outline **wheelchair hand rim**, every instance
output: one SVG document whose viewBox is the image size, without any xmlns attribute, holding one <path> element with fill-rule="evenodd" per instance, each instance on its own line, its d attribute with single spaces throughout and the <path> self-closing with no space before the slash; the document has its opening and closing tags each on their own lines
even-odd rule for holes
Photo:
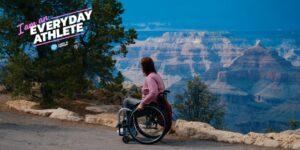
<svg viewBox="0 0 300 150">
<path fill-rule="evenodd" d="M 132 126 L 134 126 L 135 130 L 137 130 L 139 133 L 148 138 L 152 140 L 148 141 L 145 141 L 138 138 L 137 138 L 132 130 L 132 129 L 129 128 L 129 133 L 134 140 L 140 143 L 145 144 L 151 144 L 155 143 L 159 141 L 164 137 L 167 132 L 167 122 L 165 113 L 158 108 L 154 106 L 146 106 L 145 105 L 144 110 L 148 109 L 152 109 L 156 111 L 158 113 L 163 117 L 163 125 L 164 123 L 163 129 L 161 134 L 156 136 L 152 136 L 148 135 L 139 128 L 139 126 L 137 126 L 135 120 L 136 122 L 134 115 L 138 110 L 134 110 L 131 114 L 129 123 L 129 127 Z"/>
</svg>

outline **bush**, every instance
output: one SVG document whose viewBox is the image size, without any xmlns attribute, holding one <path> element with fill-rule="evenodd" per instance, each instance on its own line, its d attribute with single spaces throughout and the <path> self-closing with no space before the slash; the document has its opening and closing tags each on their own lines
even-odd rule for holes
<svg viewBox="0 0 300 150">
<path fill-rule="evenodd" d="M 199 121 L 209 123 L 215 126 L 216 127 L 222 127 L 225 111 L 225 105 L 220 102 L 218 98 L 211 93 L 208 89 L 208 87 L 198 78 L 200 77 L 195 76 L 192 80 L 188 81 L 187 86 L 183 94 L 176 94 L 175 99 L 174 106 L 177 111 L 178 115 L 179 118 L 184 119 L 190 121 Z"/>
<path fill-rule="evenodd" d="M 293 130 L 297 129 L 298 127 L 298 122 L 295 120 L 289 120 L 288 123 L 289 128 Z"/>
</svg>

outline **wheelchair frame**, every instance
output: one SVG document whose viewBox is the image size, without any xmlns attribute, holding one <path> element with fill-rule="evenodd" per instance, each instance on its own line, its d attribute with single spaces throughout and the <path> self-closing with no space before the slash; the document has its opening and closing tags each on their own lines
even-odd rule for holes
<svg viewBox="0 0 300 150">
<path fill-rule="evenodd" d="M 149 142 L 145 142 L 138 140 L 135 139 L 130 131 L 129 124 L 128 119 L 127 121 L 128 115 L 127 117 L 127 112 L 131 112 L 130 115 L 129 119 L 130 118 L 134 116 L 132 116 L 132 112 L 134 112 L 137 110 L 133 110 L 126 108 L 121 108 L 118 113 L 118 126 L 119 136 L 122 136 L 122 141 L 127 144 L 128 143 L 132 140 L 134 140 L 142 144 L 152 144 L 157 142 L 161 140 L 167 132 L 167 128 L 165 126 L 161 135 L 157 136 L 158 137 L 156 140 Z M 160 109 L 158 107 L 152 106 L 145 106 L 145 107 L 149 108 L 153 107 L 152 108 L 160 113 L 163 117 L 164 125 L 167 126 L 167 122 L 165 113 Z M 141 133 L 138 129 L 137 130 L 135 125 L 133 122 L 136 131 L 134 132 L 138 132 L 136 134 L 140 133 L 141 134 L 144 136 L 145 133 Z M 123 118 L 121 121 L 121 114 Z M 124 130 L 122 131 L 121 132 L 121 127 Z M 131 137 L 133 138 L 130 138 Z"/>
</svg>

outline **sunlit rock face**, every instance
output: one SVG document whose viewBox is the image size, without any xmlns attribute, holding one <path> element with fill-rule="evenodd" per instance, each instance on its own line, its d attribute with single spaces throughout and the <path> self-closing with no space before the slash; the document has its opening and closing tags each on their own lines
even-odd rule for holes
<svg viewBox="0 0 300 150">
<path fill-rule="evenodd" d="M 267 48 L 277 52 L 279 56 L 290 62 L 294 66 L 300 66 L 300 32 L 280 32 L 276 31 L 272 32 L 224 32 L 192 31 L 187 31 L 183 32 L 139 32 L 140 39 L 136 40 L 136 44 L 132 45 L 128 48 L 128 53 L 126 57 L 118 57 L 116 66 L 118 70 L 120 70 L 127 75 L 128 80 L 141 84 L 136 78 L 139 79 L 142 74 L 140 70 L 139 61 L 141 57 L 148 56 L 152 57 L 155 61 L 158 72 L 164 76 L 168 76 L 169 78 L 164 79 L 171 83 L 175 83 L 173 79 L 169 76 L 177 76 L 176 81 L 178 81 L 178 77 L 185 79 L 190 79 L 193 75 L 198 75 L 205 80 L 211 80 L 216 79 L 219 68 L 225 68 L 231 66 L 236 59 L 240 56 L 242 56 L 244 51 L 253 46 L 258 39 L 261 39 L 261 41 Z"/>
<path fill-rule="evenodd" d="M 140 39 L 133 45 L 129 46 L 127 57 L 116 57 L 117 61 L 116 68 L 122 72 L 126 79 L 126 82 L 132 82 L 139 85 L 142 85 L 144 78 L 140 68 L 139 62 L 141 58 L 147 56 L 153 58 L 155 62 L 157 70 L 162 76 L 167 88 L 172 91 L 170 100 L 174 101 L 175 94 L 182 93 L 187 81 L 197 74 L 209 87 L 211 91 L 219 96 L 221 100 L 228 104 L 228 110 L 225 120 L 228 128 L 244 132 L 253 131 L 264 131 L 267 127 L 272 127 L 279 130 L 287 128 L 286 121 L 296 119 L 300 120 L 300 113 L 297 108 L 300 107 L 300 102 L 298 98 L 300 95 L 299 87 L 300 83 L 300 32 L 284 31 L 252 32 L 207 32 L 186 31 L 184 32 L 140 32 Z"/>
<path fill-rule="evenodd" d="M 275 98 L 279 99 L 290 98 L 295 98 L 300 94 L 300 90 L 292 90 L 300 87 L 300 67 L 293 66 L 290 62 L 279 56 L 277 52 L 273 50 L 264 47 L 259 44 L 246 50 L 243 55 L 236 59 L 231 66 L 226 68 L 219 72 L 216 82 L 226 83 L 249 94 L 262 96 L 265 98 Z M 219 91 L 223 90 L 221 88 Z"/>
<path fill-rule="evenodd" d="M 236 59 L 230 67 L 224 68 L 218 72 L 217 79 L 213 83 L 209 85 L 211 90 L 215 93 L 219 95 L 221 99 L 227 102 L 229 110 L 226 119 L 231 129 L 238 129 L 238 131 L 246 132 L 251 131 L 263 131 L 270 127 L 279 130 L 284 129 L 288 121 L 300 119 L 300 103 L 298 98 L 300 94 L 300 82 L 300 67 L 295 67 L 290 62 L 279 56 L 277 52 L 273 50 L 265 48 L 259 44 L 244 51 L 244 54 Z"/>
<path fill-rule="evenodd" d="M 235 58 L 242 55 L 242 49 L 231 44 L 230 39 L 223 35 L 229 34 L 225 32 L 164 32 L 161 36 L 155 37 L 149 37 L 144 40 L 139 40 L 133 45 L 129 47 L 129 50 L 126 58 L 118 58 L 117 68 L 125 74 L 128 74 L 128 79 L 135 82 L 133 79 L 140 78 L 136 77 L 141 75 L 139 63 L 140 57 L 149 56 L 154 59 L 158 72 L 162 74 L 166 80 L 168 76 L 168 82 L 175 83 L 174 80 L 179 81 L 178 77 L 185 79 L 189 79 L 196 75 L 204 75 L 207 71 L 211 69 L 230 66 Z M 176 77 L 176 79 L 170 78 L 171 77 Z M 173 84 L 169 84 L 170 87 Z"/>
</svg>

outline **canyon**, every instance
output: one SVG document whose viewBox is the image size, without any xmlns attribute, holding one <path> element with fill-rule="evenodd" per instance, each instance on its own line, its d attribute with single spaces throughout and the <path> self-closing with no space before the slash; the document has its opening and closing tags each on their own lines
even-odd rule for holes
<svg viewBox="0 0 300 150">
<path fill-rule="evenodd" d="M 211 91 L 227 104 L 228 109 L 225 118 L 226 129 L 246 133 L 250 131 L 264 132 L 268 129 L 277 130 L 285 130 L 289 128 L 287 122 L 290 120 L 300 120 L 300 102 L 298 98 L 300 94 L 299 88 L 300 82 L 300 32 L 292 31 L 248 31 L 217 31 L 219 32 L 206 31 L 152 32 L 143 32 L 139 33 L 139 38 L 137 42 L 129 47 L 127 57 L 116 57 L 117 61 L 116 68 L 122 72 L 125 77 L 127 83 L 133 83 L 141 86 L 144 79 L 140 69 L 139 61 L 140 57 L 149 56 L 155 60 L 157 70 L 162 76 L 167 88 L 172 91 L 169 100 L 174 103 L 174 96 L 178 93 L 182 93 L 187 81 L 197 74 L 209 87 Z"/>
</svg>

